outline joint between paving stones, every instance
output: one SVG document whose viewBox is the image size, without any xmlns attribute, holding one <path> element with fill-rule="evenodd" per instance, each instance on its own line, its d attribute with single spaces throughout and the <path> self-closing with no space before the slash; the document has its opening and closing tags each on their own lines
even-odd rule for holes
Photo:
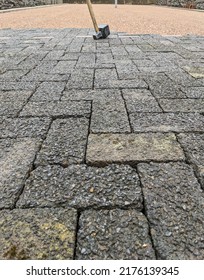
<svg viewBox="0 0 204 280">
<path fill-rule="evenodd" d="M 35 165 L 35 161 L 38 153 L 40 150 L 42 146 L 43 141 L 42 140 L 39 144 L 39 147 L 35 154 L 34 158 L 32 162 L 31 167 L 28 171 L 24 179 L 24 183 L 22 187 L 19 191 L 19 193 L 16 198 L 14 202 L 14 204 L 12 208 L 11 209 L 11 210 L 16 209 L 16 205 L 17 203 L 20 198 L 20 197 L 23 192 L 25 187 L 26 181 L 30 176 L 33 170 L 34 171 L 36 169 Z"/>
<path fill-rule="evenodd" d="M 131 131 L 124 134 L 134 133 L 133 132 L 133 128 L 131 124 L 130 116 L 128 111 L 126 102 L 123 94 L 122 90 L 120 90 L 121 96 L 123 100 L 126 112 L 129 124 L 130 130 Z M 117 73 L 117 70 L 116 71 Z"/>
<path fill-rule="evenodd" d="M 151 241 L 152 247 L 154 251 L 156 258 L 157 259 L 159 259 L 159 254 L 154 243 L 154 242 L 151 232 L 151 224 L 148 218 L 146 204 L 144 196 L 143 186 L 140 174 L 138 170 L 138 166 L 135 167 L 135 168 L 137 172 L 139 178 L 140 184 L 142 195 L 143 200 L 142 203 L 143 207 L 142 211 L 141 211 L 146 218 L 147 219 L 149 232 L 148 233 Z"/>
<path fill-rule="evenodd" d="M 79 211 L 77 211 L 77 220 L 75 230 L 75 240 L 74 249 L 73 256 L 73 260 L 76 260 L 77 249 L 78 241 L 78 236 L 79 226 L 79 222 L 81 214 L 81 212 Z"/>
<path fill-rule="evenodd" d="M 84 160 L 82 161 L 86 164 L 87 164 L 86 161 L 87 152 L 88 146 L 88 139 L 91 132 L 91 122 L 93 110 L 93 100 L 91 100 L 90 117 L 89 115 L 89 119 L 88 130 L 87 137 L 85 147 Z"/>
</svg>

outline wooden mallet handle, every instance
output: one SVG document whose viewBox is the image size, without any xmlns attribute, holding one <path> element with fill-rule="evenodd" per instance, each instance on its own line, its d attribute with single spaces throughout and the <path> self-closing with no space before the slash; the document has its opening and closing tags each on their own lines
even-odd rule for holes
<svg viewBox="0 0 204 280">
<path fill-rule="evenodd" d="M 99 31 L 99 30 L 96 20 L 93 10 L 92 5 L 90 0 L 86 0 L 86 2 L 88 6 L 88 7 L 91 17 L 94 27 L 94 28 L 97 34 Z"/>
</svg>

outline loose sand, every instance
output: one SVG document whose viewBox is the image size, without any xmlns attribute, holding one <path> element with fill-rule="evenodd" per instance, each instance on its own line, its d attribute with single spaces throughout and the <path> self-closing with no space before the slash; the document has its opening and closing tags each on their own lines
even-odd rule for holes
<svg viewBox="0 0 204 280">
<path fill-rule="evenodd" d="M 111 31 L 115 31 L 126 32 L 132 34 L 144 34 L 149 33 L 167 35 L 182 35 L 189 34 L 204 35 L 204 12 L 200 11 L 167 7 L 151 6 L 125 5 L 120 5 L 116 8 L 112 5 L 93 5 L 98 23 L 105 23 L 109 24 Z M 63 5 L 59 5 L 40 8 L 17 11 L 2 13 L 0 13 L 0 28 L 13 28 L 17 29 L 32 28 L 93 28 L 87 6 L 83 4 L 65 4 Z"/>
</svg>

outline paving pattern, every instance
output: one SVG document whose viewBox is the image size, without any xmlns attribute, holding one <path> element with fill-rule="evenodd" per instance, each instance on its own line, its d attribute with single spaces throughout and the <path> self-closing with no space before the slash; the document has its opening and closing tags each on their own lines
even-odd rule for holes
<svg viewBox="0 0 204 280">
<path fill-rule="evenodd" d="M 37 29 L 23 30 L 1 29 L 0 34 L 0 208 L 0 259 L 178 259 L 204 259 L 204 63 L 204 36 L 192 36 L 130 35 L 123 33 L 113 33 L 105 40 L 93 41 L 91 29 Z"/>
</svg>

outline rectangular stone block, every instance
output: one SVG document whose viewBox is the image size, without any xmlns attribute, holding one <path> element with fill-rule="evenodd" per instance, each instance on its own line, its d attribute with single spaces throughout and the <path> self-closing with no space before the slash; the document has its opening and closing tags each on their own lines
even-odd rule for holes
<svg viewBox="0 0 204 280">
<path fill-rule="evenodd" d="M 193 112 L 204 113 L 204 99 L 160 99 L 159 102 L 161 106 L 165 112 Z"/>
<path fill-rule="evenodd" d="M 0 209 L 5 208 L 12 208 L 21 192 L 25 182 L 32 168 L 35 157 L 38 150 L 40 142 L 34 139 L 29 138 L 25 139 L 22 138 L 17 140 L 11 139 L 1 139 L 0 142 L 0 193 L 1 193 L 0 198 Z"/>
<path fill-rule="evenodd" d="M 150 231 L 158 259 L 175 260 L 184 260 L 203 259 L 204 255 L 204 249 L 203 245 L 204 237 L 203 238 L 204 226 L 203 218 L 204 212 L 204 198 L 203 193 L 194 174 L 192 167 L 184 163 L 153 163 L 149 164 L 139 164 L 138 168 L 143 188 L 145 209 L 150 226 Z"/>
<path fill-rule="evenodd" d="M 3 102 L 9 102 L 13 103 L 17 101 L 27 101 L 30 97 L 32 93 L 32 91 L 23 91 L 15 90 L 17 91 L 13 90 L 15 91 L 0 91 L 0 103 Z"/>
<path fill-rule="evenodd" d="M 131 126 L 132 128 L 134 133 L 143 132 L 204 132 L 204 116 L 201 115 L 197 113 L 132 113 L 129 115 Z"/>
<path fill-rule="evenodd" d="M 2 118 L 0 121 L 0 138 L 22 138 L 26 137 L 37 138 L 45 138 L 45 137 L 47 133 L 51 122 L 51 118 Z"/>
<path fill-rule="evenodd" d="M 184 154 L 173 133 L 166 134 L 156 133 L 148 133 L 144 134 L 99 134 L 101 135 L 90 134 L 88 140 L 88 145 L 86 157 L 87 163 L 93 165 L 103 166 L 113 162 L 120 163 L 124 163 L 135 164 L 139 162 L 150 161 L 179 161 L 185 159 Z"/>
<path fill-rule="evenodd" d="M 26 102 L 24 100 L 21 100 L 13 102 L 10 101 L 6 102 L 0 101 L 0 116 L 13 117 L 17 117 L 20 112 L 25 104 Z"/>
<path fill-rule="evenodd" d="M 190 98 L 204 98 L 204 87 L 188 87 L 184 89 L 185 92 L 187 97 Z"/>
<path fill-rule="evenodd" d="M 130 114 L 136 112 L 162 112 L 162 110 L 156 100 L 152 95 L 150 91 L 143 89 L 145 90 L 134 89 L 136 90 L 131 89 L 129 90 L 124 90 L 122 91 L 125 101 L 127 108 L 128 113 Z"/>
<path fill-rule="evenodd" d="M 59 101 L 63 90 L 64 90 L 66 83 L 64 82 L 42 82 L 35 92 L 30 100 L 31 101 L 39 102 L 44 101 Z"/>
<path fill-rule="evenodd" d="M 48 209 L 42 209 L 29 209 L 6 211 L 1 211 L 0 224 L 1 229 L 0 246 L 0 259 L 9 260 L 65 260 L 74 258 L 74 251 L 77 220 L 77 212 L 73 209 L 64 209 L 60 208 Z"/>
<path fill-rule="evenodd" d="M 102 99 L 94 100 L 93 103 L 92 107 L 91 126 L 91 132 L 93 133 L 110 132 L 117 132 L 119 133 L 130 132 L 130 127 L 128 118 L 124 102 L 121 96 L 120 95 L 115 99 L 107 99 L 105 100 L 101 98 Z"/>
<path fill-rule="evenodd" d="M 73 70 L 70 78 L 66 86 L 67 89 L 75 89 L 73 88 L 82 89 L 92 89 L 93 85 L 94 71 L 94 69 L 76 69 L 78 70 Z"/>
<path fill-rule="evenodd" d="M 56 207 L 59 205 L 67 207 L 67 206 L 76 208 L 80 210 L 89 208 L 114 207 L 126 207 L 131 206 L 138 210 L 142 210 L 142 194 L 138 176 L 135 170 L 129 166 L 125 165 L 110 165 L 104 168 L 91 167 L 84 165 L 69 165 L 66 169 L 59 166 L 49 166 L 39 167 L 31 173 L 30 177 L 26 182 L 24 190 L 17 204 L 17 207 Z"/>
<path fill-rule="evenodd" d="M 151 260 L 155 259 L 155 253 L 151 243 L 151 240 L 149 234 L 149 230 L 147 221 L 144 215 L 134 210 L 127 210 L 115 209 L 113 210 L 101 210 L 99 211 L 89 210 L 82 212 L 79 222 L 80 227 L 78 232 L 77 239 L 76 259 L 81 260 L 129 260 Z"/>
<path fill-rule="evenodd" d="M 34 116 L 41 117 L 45 116 L 60 117 L 81 116 L 84 116 L 89 117 L 91 110 L 91 102 L 85 101 L 52 101 L 48 102 L 28 102 L 20 114 L 20 116 Z"/>
<path fill-rule="evenodd" d="M 94 88 L 97 89 L 115 89 L 113 88 L 120 89 L 125 89 L 134 88 L 132 89 L 138 88 L 147 89 L 148 87 L 144 80 L 137 78 L 130 80 L 96 80 L 94 83 Z"/>
<path fill-rule="evenodd" d="M 76 163 L 80 163 L 84 162 L 85 158 L 86 146 L 88 134 L 89 120 L 85 118 L 70 118 L 68 119 L 61 119 L 55 120 L 52 124 L 45 141 L 44 141 L 41 149 L 37 156 L 35 163 L 36 165 L 59 164 L 66 166 L 70 164 Z"/>
</svg>

